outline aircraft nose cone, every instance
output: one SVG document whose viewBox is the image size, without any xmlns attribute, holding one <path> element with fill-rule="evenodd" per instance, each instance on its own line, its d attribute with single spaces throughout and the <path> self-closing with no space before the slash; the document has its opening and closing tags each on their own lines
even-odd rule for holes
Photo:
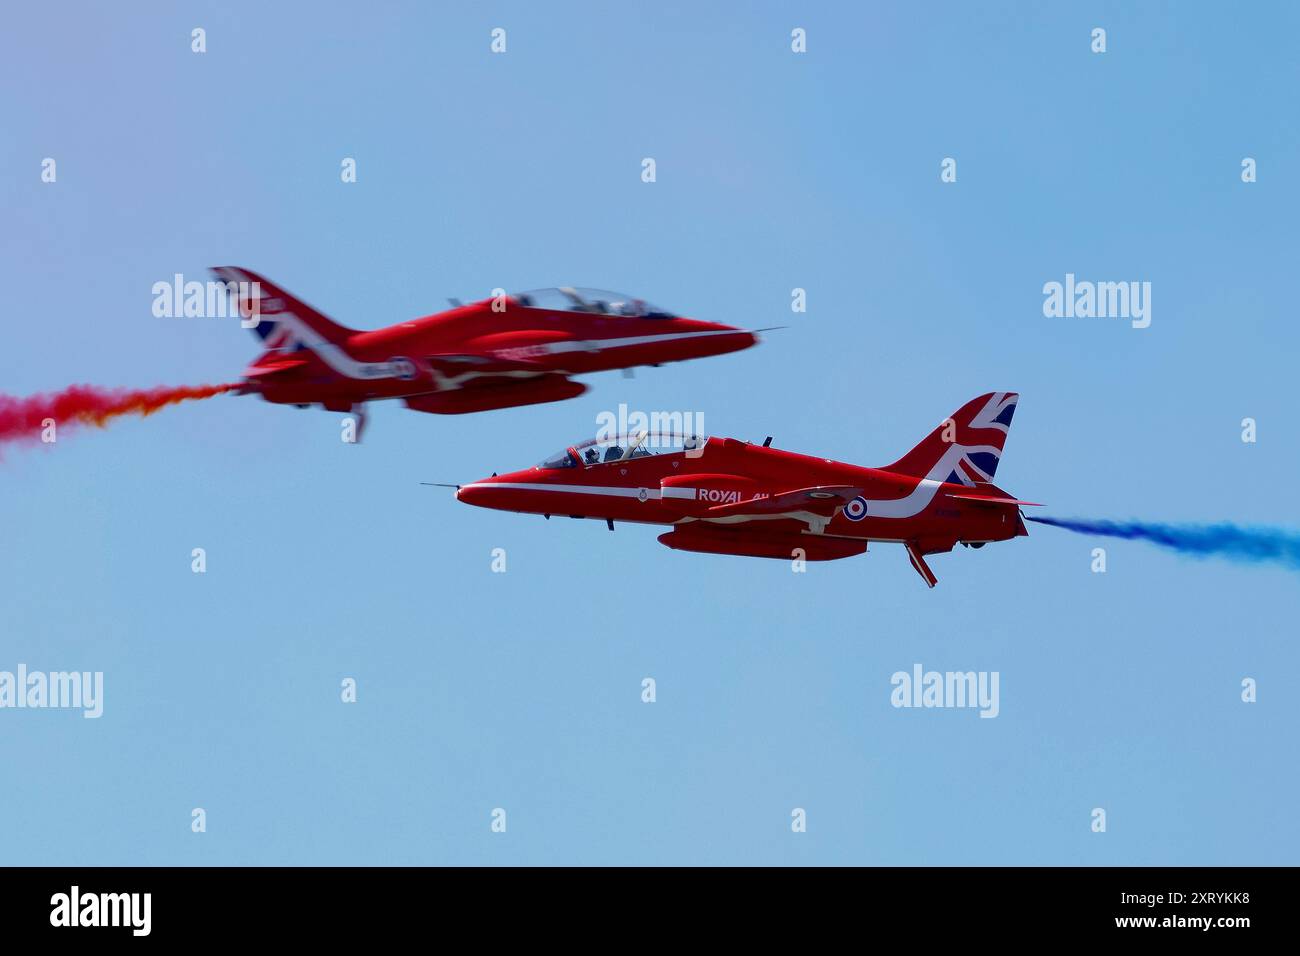
<svg viewBox="0 0 1300 956">
<path fill-rule="evenodd" d="M 517 503 L 518 493 L 510 484 L 512 475 L 494 476 L 461 486 L 456 492 L 457 501 L 481 507 L 510 510 Z"/>
<path fill-rule="evenodd" d="M 707 323 L 711 331 L 717 333 L 715 341 L 721 352 L 739 351 L 752 346 L 759 342 L 756 334 L 748 330 L 717 323 Z"/>
<path fill-rule="evenodd" d="M 705 355 L 715 355 L 742 350 L 756 344 L 758 340 L 756 334 L 744 329 L 720 323 L 689 319 L 682 319 L 678 329 L 690 334 L 694 349 Z"/>
<path fill-rule="evenodd" d="M 491 495 L 491 489 L 482 482 L 476 482 L 459 487 L 456 491 L 456 499 L 461 502 L 472 505 L 484 506 Z"/>
</svg>

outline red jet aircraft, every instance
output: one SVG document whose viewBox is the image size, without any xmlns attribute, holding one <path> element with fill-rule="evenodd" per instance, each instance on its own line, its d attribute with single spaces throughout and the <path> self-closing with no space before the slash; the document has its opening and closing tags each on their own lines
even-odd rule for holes
<svg viewBox="0 0 1300 956">
<path fill-rule="evenodd" d="M 408 408 L 429 413 L 456 414 L 568 399 L 582 394 L 588 387 L 570 379 L 570 375 L 687 360 L 737 351 L 757 343 L 756 332 L 677 316 L 635 298 L 614 293 L 568 287 L 500 296 L 464 305 L 455 302 L 450 310 L 368 332 L 344 328 L 255 273 L 234 267 L 216 267 L 211 272 L 234 293 L 242 316 L 260 319 L 253 328 L 266 349 L 245 371 L 241 394 L 258 394 L 268 401 L 305 407 L 318 404 L 331 411 L 355 411 L 363 423 L 365 401 L 400 398 Z"/>
<path fill-rule="evenodd" d="M 1019 508 L 1025 504 L 992 484 L 1019 396 L 997 391 L 969 401 L 899 461 L 877 470 L 798 454 L 728 438 L 684 438 L 672 449 L 655 453 L 648 435 L 594 439 L 569 448 L 530 470 L 492 476 L 457 488 L 457 499 L 468 504 L 509 511 L 604 519 L 612 531 L 614 520 L 672 525 L 658 540 L 678 550 L 786 559 L 831 560 L 865 553 L 869 541 L 903 543 L 914 568 L 931 588 L 937 581 L 924 556 L 949 551 L 958 543 L 973 547 L 1028 534 Z"/>
</svg>

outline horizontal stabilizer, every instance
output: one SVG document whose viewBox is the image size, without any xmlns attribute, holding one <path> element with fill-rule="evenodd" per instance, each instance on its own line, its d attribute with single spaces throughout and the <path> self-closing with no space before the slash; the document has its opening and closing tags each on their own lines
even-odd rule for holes
<svg viewBox="0 0 1300 956">
<path fill-rule="evenodd" d="M 300 358 L 288 358 L 269 353 L 264 356 L 266 360 L 264 365 L 262 359 L 257 360 L 254 364 L 245 369 L 243 374 L 245 378 L 262 378 L 291 370 L 303 368 L 311 364 L 308 360 Z"/>
<path fill-rule="evenodd" d="M 1020 500 L 1009 497 L 993 497 L 981 495 L 948 493 L 945 497 L 956 499 L 990 504 L 1024 506 L 1042 506 L 1042 503 L 1038 503 Z"/>
</svg>

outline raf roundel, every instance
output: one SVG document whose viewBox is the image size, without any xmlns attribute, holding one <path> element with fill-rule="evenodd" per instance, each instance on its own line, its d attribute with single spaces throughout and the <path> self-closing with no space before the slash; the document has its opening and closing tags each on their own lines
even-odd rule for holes
<svg viewBox="0 0 1300 956">
<path fill-rule="evenodd" d="M 860 521 L 867 515 L 867 503 L 864 497 L 858 496 L 844 506 L 843 513 L 850 521 Z"/>
<path fill-rule="evenodd" d="M 395 376 L 401 380 L 408 381 L 415 379 L 417 376 L 417 367 L 412 359 L 402 356 L 390 358 L 389 364 Z"/>
</svg>

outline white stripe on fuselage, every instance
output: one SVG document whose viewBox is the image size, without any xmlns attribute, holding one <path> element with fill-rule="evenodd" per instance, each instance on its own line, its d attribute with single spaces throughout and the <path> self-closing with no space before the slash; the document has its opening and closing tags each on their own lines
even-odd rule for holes
<svg viewBox="0 0 1300 956">
<path fill-rule="evenodd" d="M 866 518 L 906 518 L 913 517 L 920 513 L 930 504 L 947 477 L 955 471 L 960 475 L 959 465 L 963 457 L 970 452 L 984 450 L 997 453 L 998 449 L 991 446 L 970 446 L 955 444 L 950 446 L 910 493 L 902 498 L 880 500 L 866 499 Z"/>
<path fill-rule="evenodd" d="M 296 339 L 316 354 L 334 371 L 348 378 L 366 380 L 401 377 L 396 366 L 390 362 L 371 363 L 358 361 L 337 345 L 317 333 L 290 311 L 262 319 L 287 325 Z M 563 354 L 573 352 L 599 352 L 609 349 L 711 336 L 737 334 L 740 330 L 710 330 L 679 333 L 670 333 L 597 340 L 567 340 L 493 351 L 489 354 L 508 360 L 530 356 Z M 512 373 L 467 371 L 462 377 L 438 376 L 440 386 L 445 389 L 460 387 L 461 381 L 480 376 L 489 377 Z M 528 371 L 514 372 L 515 376 L 529 376 L 551 371 L 539 369 L 535 372 Z"/>
<path fill-rule="evenodd" d="M 597 340 L 567 340 L 541 344 L 533 348 L 546 349 L 546 354 L 559 354 L 577 351 L 581 352 L 600 351 L 607 349 L 712 336 L 739 334 L 744 330 L 732 329 L 671 333 L 666 333 Z"/>
<path fill-rule="evenodd" d="M 928 478 L 920 479 L 909 495 L 894 499 L 866 499 L 866 518 L 900 519 L 914 517 L 925 510 L 945 482 L 934 476 L 951 474 L 966 453 L 974 448 L 953 444 L 930 470 Z M 464 486 L 468 488 L 507 488 L 516 490 L 565 493 L 640 499 L 681 498 L 693 500 L 698 496 L 695 487 L 680 487 L 635 489 L 603 486 L 569 485 L 545 483 L 483 482 Z M 783 518 L 795 518 L 816 525 L 828 520 L 805 511 L 793 511 L 770 515 L 734 515 L 721 518 L 700 518 L 713 523 L 737 523 L 753 520 Z"/>
<path fill-rule="evenodd" d="M 497 489 L 589 495 L 620 498 L 655 499 L 695 499 L 697 488 L 672 487 L 664 489 L 652 488 L 623 488 L 619 487 L 516 482 L 481 482 L 465 485 L 465 489 Z M 901 499 L 868 502 L 868 516 L 894 518 L 909 517 L 921 512 L 934 496 L 935 491 L 941 483 L 923 479 L 910 495 Z M 739 523 L 755 520 L 770 520 L 782 518 L 795 518 L 813 524 L 823 524 L 829 520 L 802 510 L 794 510 L 790 512 L 765 515 L 734 515 L 717 518 L 702 517 L 702 520 L 724 524 Z"/>
<path fill-rule="evenodd" d="M 284 312 L 263 320 L 287 324 L 294 338 L 319 357 L 335 372 L 349 378 L 361 380 L 370 380 L 400 377 L 394 364 L 390 362 L 372 363 L 357 361 L 344 350 L 319 334 L 291 312 Z"/>
<path fill-rule="evenodd" d="M 661 497 L 667 499 L 675 499 L 696 500 L 698 488 L 692 487 L 671 486 L 666 488 L 661 488 Z"/>
<path fill-rule="evenodd" d="M 634 489 L 603 486 L 566 485 L 539 483 L 481 482 L 463 486 L 464 489 L 482 488 L 487 489 L 502 489 L 596 495 L 614 497 L 651 498 L 657 499 L 661 497 L 660 489 L 654 488 Z"/>
</svg>

